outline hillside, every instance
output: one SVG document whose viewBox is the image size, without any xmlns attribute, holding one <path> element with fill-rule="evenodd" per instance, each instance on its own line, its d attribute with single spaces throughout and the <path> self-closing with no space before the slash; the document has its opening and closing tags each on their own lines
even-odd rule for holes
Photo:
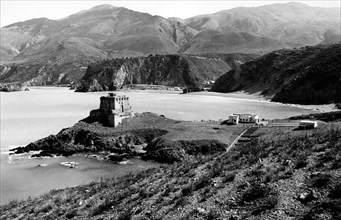
<svg viewBox="0 0 341 220">
<path fill-rule="evenodd" d="M 29 85 L 49 85 L 71 83 L 76 83 L 84 75 L 86 66 L 99 60 L 117 58 L 147 56 L 151 54 L 161 54 L 248 53 L 263 54 L 283 48 L 291 48 L 296 46 L 313 45 L 321 43 L 329 44 L 340 41 L 340 9 L 334 8 L 315 8 L 299 3 L 287 3 L 248 8 L 237 8 L 226 10 L 209 15 L 200 15 L 189 19 L 165 18 L 110 5 L 101 5 L 77 13 L 58 20 L 53 20 L 45 18 L 38 18 L 12 24 L 0 29 L 1 57 L 0 63 L 1 73 L 0 82 L 20 82 Z"/>
<path fill-rule="evenodd" d="M 275 51 L 245 63 L 228 72 L 216 80 L 215 84 L 212 87 L 212 91 L 221 92 L 230 92 L 240 90 L 244 90 L 250 93 L 262 92 L 260 94 L 269 97 L 273 101 L 289 103 L 316 104 L 336 103 L 341 101 L 341 86 L 340 82 L 341 74 L 341 65 L 339 61 L 341 54 L 341 44 L 335 44 L 328 46 L 322 45 L 311 47 L 305 47 L 297 49 Z"/>
<path fill-rule="evenodd" d="M 323 8 L 311 7 L 302 3 L 290 2 L 291 3 L 267 5 L 259 7 L 240 7 L 221 11 L 213 14 L 201 15 L 186 19 L 184 23 L 188 26 L 200 31 L 207 30 L 215 30 L 217 34 L 224 33 L 234 33 L 245 32 L 262 37 L 267 37 L 292 46 L 314 45 L 322 42 L 325 38 L 325 33 L 329 31 L 334 31 L 340 34 L 340 8 Z"/>
<path fill-rule="evenodd" d="M 60 219 L 191 219 L 339 219 L 341 215 L 339 207 L 341 203 L 341 184 L 340 180 L 341 168 L 340 152 L 341 140 L 341 126 L 339 122 L 321 123 L 319 128 L 312 131 L 306 130 L 296 130 L 291 127 L 261 127 L 254 133 L 257 137 L 251 142 L 237 145 L 228 152 L 217 152 L 212 155 L 200 155 L 192 156 L 180 162 L 126 175 L 122 177 L 106 179 L 88 184 L 70 188 L 54 190 L 37 198 L 33 198 L 23 201 L 14 201 L 0 207 L 1 219 L 30 219 L 34 218 L 45 219 L 53 218 Z M 215 125 L 216 128 L 220 127 L 227 131 L 235 126 Z"/>
<path fill-rule="evenodd" d="M 285 48 L 290 48 L 290 46 L 277 40 L 272 39 L 267 37 L 260 37 L 250 33 L 246 32 L 221 32 L 208 29 L 210 30 L 204 30 L 200 32 L 187 42 L 188 43 L 181 48 L 180 52 L 187 54 L 210 53 L 223 53 L 227 51 L 231 52 L 263 54 L 271 51 L 280 49 Z"/>
<path fill-rule="evenodd" d="M 151 55 L 147 57 L 121 58 L 107 60 L 90 65 L 87 69 L 85 74 L 81 80 L 81 84 L 77 89 L 77 91 L 85 92 L 90 91 L 102 91 L 119 89 L 123 86 L 128 86 L 132 84 L 149 84 L 156 85 L 177 86 L 195 88 L 201 88 L 206 81 L 210 80 L 214 80 L 227 71 L 231 69 L 227 62 L 233 63 L 235 61 L 241 62 L 244 60 L 249 60 L 253 56 L 240 54 L 235 56 L 217 55 L 209 57 L 189 55 Z"/>
</svg>

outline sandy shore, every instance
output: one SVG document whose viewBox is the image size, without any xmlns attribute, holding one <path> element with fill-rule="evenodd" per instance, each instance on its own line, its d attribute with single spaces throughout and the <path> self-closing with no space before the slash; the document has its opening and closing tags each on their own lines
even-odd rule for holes
<svg viewBox="0 0 341 220">
<path fill-rule="evenodd" d="M 271 102 L 270 98 L 265 97 L 260 95 L 260 92 L 251 94 L 244 91 L 240 91 L 228 93 L 222 93 L 214 92 L 202 91 L 204 92 L 199 92 L 189 93 L 185 95 L 202 96 L 214 96 L 231 98 L 240 99 L 254 100 L 267 102 Z M 279 103 L 277 104 L 281 104 L 293 106 L 306 109 L 317 110 L 321 112 L 327 112 L 336 111 L 338 110 L 335 105 L 336 104 L 313 105 L 290 104 L 283 103 Z M 272 102 L 275 103 L 277 102 Z"/>
</svg>

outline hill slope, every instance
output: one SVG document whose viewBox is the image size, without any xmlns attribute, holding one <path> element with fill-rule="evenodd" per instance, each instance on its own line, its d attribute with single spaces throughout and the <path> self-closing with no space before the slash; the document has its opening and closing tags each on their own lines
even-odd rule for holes
<svg viewBox="0 0 341 220">
<path fill-rule="evenodd" d="M 12 219 L 16 218 L 27 219 L 37 218 L 42 219 L 54 218 L 59 219 L 165 219 L 247 219 L 339 219 L 341 215 L 339 207 L 341 203 L 341 162 L 340 158 L 341 134 L 340 123 L 333 123 L 324 125 L 313 131 L 293 131 L 289 128 L 281 128 L 277 129 L 262 127 L 257 132 L 258 137 L 253 142 L 236 146 L 226 153 L 217 153 L 213 155 L 198 155 L 190 157 L 181 162 L 126 175 L 122 177 L 103 180 L 80 186 L 52 191 L 40 197 L 22 201 L 15 201 L 0 207 L 3 219 Z"/>
<path fill-rule="evenodd" d="M 228 32 L 226 33 L 218 31 L 212 30 L 205 30 L 200 32 L 191 39 L 187 44 L 182 47 L 180 52 L 187 54 L 210 53 L 223 53 L 227 51 L 231 52 L 252 53 L 262 54 L 271 51 L 284 48 L 290 48 L 287 44 L 281 42 L 267 37 L 261 37 L 245 32 Z"/>
<path fill-rule="evenodd" d="M 262 95 L 270 97 L 274 101 L 292 103 L 315 104 L 323 104 L 331 102 L 341 102 L 341 65 L 339 61 L 341 56 L 341 43 L 328 46 L 303 47 L 299 49 L 285 50 L 281 50 L 270 53 L 239 66 L 218 78 L 212 88 L 213 91 L 220 92 L 230 92 L 238 90 L 245 90 L 252 93 L 260 91 Z"/>
<path fill-rule="evenodd" d="M 238 32 L 245 32 L 259 36 L 271 38 L 290 45 L 314 45 L 319 43 L 325 39 L 324 34 L 330 30 L 334 30 L 340 34 L 340 8 L 321 8 L 311 7 L 301 3 L 291 2 L 291 3 L 267 5 L 259 7 L 240 7 L 222 11 L 212 14 L 195 16 L 184 20 L 185 24 L 197 30 L 215 30 L 223 33 Z"/>
</svg>

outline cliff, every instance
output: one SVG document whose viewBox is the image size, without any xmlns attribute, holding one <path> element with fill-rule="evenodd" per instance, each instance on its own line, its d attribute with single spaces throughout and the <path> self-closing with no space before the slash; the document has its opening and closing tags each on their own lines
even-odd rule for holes
<svg viewBox="0 0 341 220">
<path fill-rule="evenodd" d="M 339 62 L 341 55 L 341 44 L 333 44 L 331 45 L 320 45 L 312 47 L 305 47 L 297 49 L 287 50 L 279 50 L 265 55 L 241 65 L 226 73 L 217 79 L 215 83 L 212 87 L 212 91 L 221 92 L 230 92 L 240 90 L 244 90 L 251 93 L 261 92 L 261 95 L 269 97 L 273 101 L 288 103 L 317 104 L 323 104 L 341 101 L 341 63 Z"/>
<path fill-rule="evenodd" d="M 231 69 L 227 62 L 219 58 L 212 58 L 203 56 L 185 55 L 150 55 L 147 57 L 121 58 L 109 60 L 90 65 L 88 67 L 85 74 L 81 80 L 81 85 L 75 90 L 80 92 L 97 91 L 103 91 L 120 89 L 121 87 L 133 84 L 146 84 L 187 87 L 196 88 L 201 87 L 204 82 L 210 80 L 214 80 L 220 76 L 223 73 Z"/>
</svg>

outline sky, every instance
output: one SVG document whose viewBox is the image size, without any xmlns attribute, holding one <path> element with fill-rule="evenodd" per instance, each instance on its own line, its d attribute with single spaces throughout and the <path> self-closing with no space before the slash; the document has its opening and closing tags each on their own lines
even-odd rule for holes
<svg viewBox="0 0 341 220">
<path fill-rule="evenodd" d="M 277 3 L 285 3 L 291 1 L 275 1 L 265 0 L 261 1 L 253 0 L 249 1 L 223 0 L 218 1 L 214 0 L 189 1 L 173 0 L 155 0 L 151 1 L 139 0 L 132 1 L 128 0 L 109 0 L 105 1 L 101 0 L 79 0 L 75 1 L 69 0 L 37 0 L 33 1 L 29 0 L 0 0 L 0 9 L 1 14 L 0 21 L 0 26 L 3 27 L 10 24 L 35 18 L 45 17 L 51 19 L 59 19 L 70 15 L 80 11 L 89 9 L 97 5 L 106 4 L 110 4 L 114 6 L 125 7 L 136 11 L 148 13 L 154 15 L 159 15 L 166 18 L 173 17 L 186 18 L 201 14 L 208 14 L 223 10 L 242 6 L 247 7 L 254 7 Z M 341 0 L 327 1 L 320 0 L 322 1 L 295 1 L 316 7 L 340 7 Z"/>
</svg>

